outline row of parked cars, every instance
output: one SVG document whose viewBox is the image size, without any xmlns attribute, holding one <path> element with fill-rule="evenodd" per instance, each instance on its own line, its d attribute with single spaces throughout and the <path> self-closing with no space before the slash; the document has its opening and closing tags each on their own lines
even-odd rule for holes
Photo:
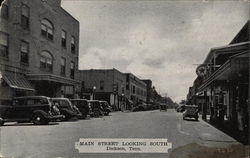
<svg viewBox="0 0 250 158">
<path fill-rule="evenodd" d="M 17 97 L 13 99 L 9 105 L 0 105 L 0 125 L 2 125 L 6 122 L 17 122 L 19 123 L 32 122 L 37 125 L 42 124 L 47 124 L 53 121 L 66 121 L 74 118 L 85 119 L 88 115 L 92 117 L 99 117 L 104 115 L 108 115 L 112 110 L 108 103 L 105 101 L 93 100 L 79 99 L 57 98 L 51 98 L 44 96 L 25 96 L 23 97 Z"/>
</svg>

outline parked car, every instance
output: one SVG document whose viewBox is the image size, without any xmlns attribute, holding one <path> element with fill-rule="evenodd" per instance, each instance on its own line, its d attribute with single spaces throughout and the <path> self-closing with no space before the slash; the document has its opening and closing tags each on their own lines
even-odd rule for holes
<svg viewBox="0 0 250 158">
<path fill-rule="evenodd" d="M 183 114 L 183 120 L 184 120 L 188 117 L 189 118 L 193 118 L 198 121 L 198 116 L 199 118 L 198 113 L 198 106 L 194 105 L 186 105 L 185 108 L 185 110 Z"/>
<path fill-rule="evenodd" d="M 76 106 L 82 114 L 82 117 L 83 119 L 87 117 L 87 115 L 90 115 L 92 110 L 89 104 L 89 101 L 85 99 L 71 99 L 70 102 L 71 100 L 72 104 Z"/>
<path fill-rule="evenodd" d="M 17 97 L 13 99 L 11 104 L 9 105 L 1 105 L 0 108 L 0 125 L 2 125 L 6 122 L 20 122 L 18 123 L 32 122 L 38 125 L 43 124 L 47 124 L 52 121 L 55 121 L 59 119 L 63 119 L 64 117 L 65 116 L 61 115 L 59 110 L 52 102 L 50 98 L 43 96 L 25 96 L 23 97 Z"/>
<path fill-rule="evenodd" d="M 91 106 L 92 112 L 91 116 L 94 117 L 99 117 L 104 115 L 103 109 L 101 105 L 99 100 L 89 100 L 89 105 Z"/>
<path fill-rule="evenodd" d="M 184 112 L 185 110 L 185 105 L 181 105 L 177 107 L 176 110 L 178 112 Z"/>
<path fill-rule="evenodd" d="M 60 111 L 65 117 L 65 121 L 69 120 L 73 118 L 81 118 L 82 116 L 82 115 L 78 108 L 77 107 L 72 105 L 71 101 L 67 98 L 52 98 L 53 103 L 57 106 L 58 106 L 58 107 Z"/>
<path fill-rule="evenodd" d="M 111 106 L 109 105 L 107 101 L 100 101 L 101 106 L 103 110 L 105 116 L 108 116 L 109 114 L 112 110 Z"/>
</svg>

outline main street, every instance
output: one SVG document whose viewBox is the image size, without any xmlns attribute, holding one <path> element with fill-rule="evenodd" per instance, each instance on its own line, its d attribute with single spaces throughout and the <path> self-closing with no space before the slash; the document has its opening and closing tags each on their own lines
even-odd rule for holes
<svg viewBox="0 0 250 158">
<path fill-rule="evenodd" d="M 81 120 L 73 122 L 67 122 L 51 123 L 50 125 L 38 126 L 31 124 L 21 124 L 11 123 L 7 124 L 1 128 L 1 152 L 3 156 L 10 157 L 17 157 L 24 158 L 33 157 L 40 158 L 63 157 L 67 158 L 80 157 L 102 158 L 119 157 L 169 157 L 173 158 L 178 157 L 185 157 L 193 151 L 197 153 L 198 148 L 202 154 L 209 152 L 217 154 L 222 154 L 228 152 L 233 153 L 226 157 L 228 158 L 235 155 L 233 146 L 226 150 L 222 149 L 234 144 L 239 150 L 242 146 L 233 139 L 200 119 L 199 121 L 186 121 L 182 120 L 181 113 L 177 113 L 173 110 L 164 111 L 154 110 L 156 111 L 136 112 L 115 112 L 107 116 L 100 118 L 93 118 L 86 120 Z M 79 141 L 79 138 L 165 138 L 172 143 L 172 147 L 167 154 L 129 154 L 125 153 L 121 154 L 86 154 L 88 153 L 80 154 L 75 148 L 75 142 Z"/>
</svg>

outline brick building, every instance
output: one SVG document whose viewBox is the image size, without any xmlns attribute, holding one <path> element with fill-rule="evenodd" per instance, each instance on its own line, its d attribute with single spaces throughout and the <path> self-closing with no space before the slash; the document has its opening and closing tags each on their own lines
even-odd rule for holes
<svg viewBox="0 0 250 158">
<path fill-rule="evenodd" d="M 152 81 L 149 79 L 145 80 L 141 80 L 145 83 L 146 83 L 146 102 L 148 103 L 152 103 L 153 102 L 152 95 L 152 90 L 153 92 L 152 87 Z"/>
<path fill-rule="evenodd" d="M 146 103 L 147 93 L 147 84 L 137 77 L 131 73 L 125 73 L 126 77 L 126 96 L 129 96 L 129 98 L 133 103 L 134 106 L 139 103 L 142 102 Z"/>
<path fill-rule="evenodd" d="M 77 77 L 79 81 L 80 79 L 82 88 L 80 96 L 82 96 L 88 99 L 93 99 L 104 100 L 108 101 L 111 105 L 116 106 L 117 109 L 121 109 L 122 105 L 124 105 L 126 100 L 125 98 L 127 97 L 125 92 L 126 80 L 126 76 L 122 73 L 119 71 L 115 69 L 92 69 L 88 70 L 79 70 Z"/>
<path fill-rule="evenodd" d="M 1 8 L 0 29 L 0 70 L 1 74 L 0 95 L 0 99 L 4 100 L 12 98 L 14 96 L 28 95 L 29 94 L 35 95 L 58 96 L 63 96 L 73 97 L 74 92 L 79 82 L 75 80 L 75 75 L 78 68 L 78 60 L 79 26 L 79 22 L 61 7 L 61 0 L 6 0 Z"/>
</svg>

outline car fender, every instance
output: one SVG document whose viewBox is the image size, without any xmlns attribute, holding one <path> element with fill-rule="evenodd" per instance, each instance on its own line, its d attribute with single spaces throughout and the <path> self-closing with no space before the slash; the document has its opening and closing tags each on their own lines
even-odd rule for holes
<svg viewBox="0 0 250 158">
<path fill-rule="evenodd" d="M 39 114 L 43 115 L 46 119 L 48 115 L 48 114 L 42 110 L 36 110 L 35 112 L 34 110 L 31 118 L 32 119 L 34 115 Z"/>
</svg>

